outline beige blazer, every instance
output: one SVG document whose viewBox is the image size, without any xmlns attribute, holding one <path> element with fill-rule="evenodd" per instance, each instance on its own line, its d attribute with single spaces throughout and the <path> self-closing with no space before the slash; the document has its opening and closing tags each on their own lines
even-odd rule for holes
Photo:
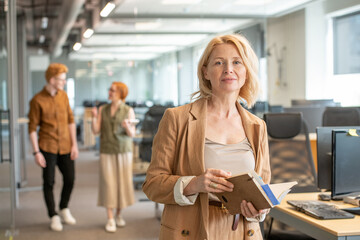
<svg viewBox="0 0 360 240">
<path fill-rule="evenodd" d="M 203 240 L 201 239 L 211 240 L 211 236 L 208 235 L 208 226 L 209 206 L 208 193 L 200 193 L 194 205 L 188 206 L 181 206 L 176 203 L 174 199 L 174 186 L 180 176 L 197 176 L 205 173 L 204 160 L 205 130 L 206 125 L 207 99 L 201 99 L 192 103 L 175 108 L 167 109 L 159 125 L 158 131 L 154 138 L 152 152 L 152 156 L 150 165 L 148 169 L 146 179 L 143 185 L 143 190 L 150 200 L 165 204 L 161 222 L 160 236 L 159 239 L 169 240 L 186 239 Z M 265 183 L 270 183 L 270 171 L 268 145 L 267 131 L 265 122 L 247 111 L 241 105 L 237 103 L 237 107 L 242 120 L 246 135 L 252 147 L 255 157 L 255 170 L 263 179 Z M 244 239 L 262 239 L 260 228 L 258 223 L 254 222 L 248 222 L 241 217 L 239 224 L 244 224 Z"/>
</svg>

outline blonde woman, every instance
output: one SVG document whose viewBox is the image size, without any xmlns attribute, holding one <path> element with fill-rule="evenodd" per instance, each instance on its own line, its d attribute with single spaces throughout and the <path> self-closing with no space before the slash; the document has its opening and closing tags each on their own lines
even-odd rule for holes
<svg viewBox="0 0 360 240">
<path fill-rule="evenodd" d="M 244 172 L 254 170 L 261 176 L 265 183 L 270 183 L 270 171 L 267 132 L 265 122 L 248 112 L 239 104 L 239 100 L 244 102 L 249 106 L 253 105 L 256 100 L 259 89 L 258 85 L 257 68 L 258 60 L 247 40 L 242 35 L 226 35 L 216 37 L 209 42 L 198 64 L 199 92 L 193 93 L 197 100 L 189 104 L 166 111 L 159 125 L 159 129 L 154 139 L 151 162 L 147 172 L 146 180 L 143 185 L 143 190 L 151 200 L 165 204 L 161 222 L 160 239 L 205 239 L 210 240 L 237 239 L 262 239 L 259 222 L 264 219 L 269 209 L 255 209 L 251 202 L 241 202 L 241 215 L 230 215 L 225 209 L 221 208 L 221 203 L 213 193 L 227 191 L 232 191 L 233 185 L 225 178 Z"/>
</svg>

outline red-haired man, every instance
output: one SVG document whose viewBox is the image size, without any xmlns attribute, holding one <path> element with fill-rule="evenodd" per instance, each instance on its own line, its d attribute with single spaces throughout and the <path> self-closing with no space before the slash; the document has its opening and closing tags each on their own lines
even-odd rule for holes
<svg viewBox="0 0 360 240">
<path fill-rule="evenodd" d="M 55 209 L 55 204 L 53 190 L 55 175 L 55 168 L 58 167 L 63 176 L 63 185 L 59 207 L 63 221 L 68 224 L 75 224 L 76 221 L 68 209 L 68 205 L 73 187 L 75 176 L 75 166 L 74 161 L 78 156 L 78 148 L 76 140 L 76 129 L 73 115 L 66 92 L 63 91 L 66 80 L 67 67 L 59 63 L 51 63 L 47 69 L 45 75 L 47 83 L 43 89 L 33 97 L 30 103 L 29 120 L 28 129 L 33 149 L 33 153 L 36 163 L 43 169 L 43 191 L 49 217 L 51 218 L 50 228 L 55 231 L 62 231 L 63 228 L 61 219 Z M 39 132 L 37 134 L 37 126 L 40 126 Z"/>
</svg>

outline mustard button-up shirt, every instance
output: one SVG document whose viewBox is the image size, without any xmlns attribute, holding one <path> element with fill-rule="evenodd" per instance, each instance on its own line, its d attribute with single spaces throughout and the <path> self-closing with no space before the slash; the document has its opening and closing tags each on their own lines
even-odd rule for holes
<svg viewBox="0 0 360 240">
<path fill-rule="evenodd" d="M 29 134 L 37 130 L 37 127 L 40 126 L 38 135 L 39 137 L 39 148 L 44 151 L 55 154 L 67 154 L 71 152 L 71 141 L 69 128 L 69 124 L 74 123 L 74 119 L 73 115 L 66 92 L 61 90 L 58 90 L 55 96 L 51 96 L 44 86 L 43 90 L 36 94 L 30 102 L 30 110 L 28 116 L 29 120 L 28 129 Z"/>
</svg>

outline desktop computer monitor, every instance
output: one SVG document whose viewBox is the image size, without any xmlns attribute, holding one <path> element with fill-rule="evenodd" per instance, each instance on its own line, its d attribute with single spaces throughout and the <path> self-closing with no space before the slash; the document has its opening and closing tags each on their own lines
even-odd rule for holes
<svg viewBox="0 0 360 240">
<path fill-rule="evenodd" d="M 351 129 L 355 131 L 351 132 L 347 129 L 342 130 L 338 129 L 332 131 L 332 173 L 331 196 L 333 198 L 338 198 L 347 195 L 356 193 L 357 195 L 360 191 L 359 177 L 360 175 L 360 129 Z"/>
<path fill-rule="evenodd" d="M 360 126 L 342 126 L 338 127 L 316 127 L 317 139 L 317 172 L 318 188 L 320 189 L 331 190 L 332 180 L 332 130 L 341 129 L 346 129 L 344 130 L 353 129 L 360 129 Z"/>
</svg>

